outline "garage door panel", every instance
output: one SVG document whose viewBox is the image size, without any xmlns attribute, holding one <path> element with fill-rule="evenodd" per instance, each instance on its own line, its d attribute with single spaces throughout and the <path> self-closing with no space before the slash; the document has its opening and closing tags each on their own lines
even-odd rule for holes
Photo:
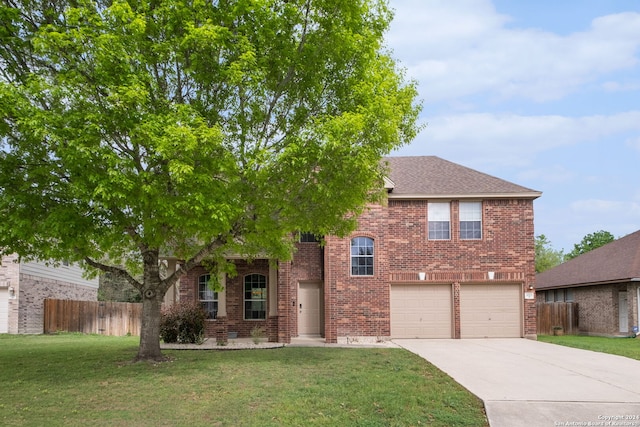
<svg viewBox="0 0 640 427">
<path fill-rule="evenodd" d="M 391 335 L 395 338 L 452 338 L 452 333 L 451 321 L 452 317 L 451 289 L 450 285 L 391 285 Z"/>
<path fill-rule="evenodd" d="M 478 338 L 521 337 L 521 286 L 516 284 L 493 285 L 461 285 L 460 303 L 461 319 L 461 338 Z"/>
</svg>

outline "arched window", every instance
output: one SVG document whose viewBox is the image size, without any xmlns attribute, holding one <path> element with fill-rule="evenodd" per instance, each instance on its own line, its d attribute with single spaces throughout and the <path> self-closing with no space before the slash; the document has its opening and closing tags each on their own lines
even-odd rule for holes
<svg viewBox="0 0 640 427">
<path fill-rule="evenodd" d="M 259 274 L 251 274 L 244 277 L 244 316 L 245 320 L 261 320 L 266 319 L 266 303 L 267 299 L 266 282 L 266 276 Z"/>
<path fill-rule="evenodd" d="M 351 240 L 351 276 L 372 276 L 374 273 L 374 243 L 373 239 L 366 237 L 356 237 Z"/>
<path fill-rule="evenodd" d="M 200 303 L 207 314 L 207 318 L 212 319 L 216 319 L 218 310 L 218 293 L 213 291 L 209 286 L 210 279 L 210 275 L 206 274 L 199 277 L 198 283 L 198 287 L 199 299 Z"/>
</svg>

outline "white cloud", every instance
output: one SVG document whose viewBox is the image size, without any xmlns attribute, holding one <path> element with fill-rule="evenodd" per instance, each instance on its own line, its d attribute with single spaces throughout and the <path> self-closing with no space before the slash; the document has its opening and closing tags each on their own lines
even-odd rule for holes
<svg viewBox="0 0 640 427">
<path fill-rule="evenodd" d="M 576 177 L 576 173 L 567 169 L 564 165 L 556 164 L 551 166 L 525 170 L 524 170 L 518 174 L 518 181 L 534 181 L 544 183 L 549 183 L 556 184 L 569 182 Z"/>
<path fill-rule="evenodd" d="M 640 218 L 640 203 L 629 201 L 622 201 L 595 199 L 586 199 L 572 202 L 570 205 L 571 210 L 577 215 L 589 214 L 608 215 L 616 215 L 620 221 L 624 218 Z"/>
<path fill-rule="evenodd" d="M 640 203 L 631 201 L 608 200 L 598 199 L 577 200 L 570 204 L 571 213 L 570 218 L 578 224 L 582 224 L 582 229 L 585 230 L 584 235 L 600 230 L 605 230 L 610 232 L 617 238 L 636 231 L 640 228 Z M 581 221 L 580 218 L 588 218 L 590 221 Z M 591 230 L 587 230 L 590 226 Z"/>
<path fill-rule="evenodd" d="M 627 139 L 625 142 L 626 145 L 640 152 L 640 136 L 636 137 Z"/>
<path fill-rule="evenodd" d="M 640 132 L 640 111 L 631 111 L 609 115 L 598 115 L 579 117 L 568 117 L 555 115 L 527 116 L 508 114 L 474 113 L 446 116 L 433 117 L 414 143 L 399 152 L 404 155 L 433 154 L 456 159 L 466 164 L 483 165 L 510 165 L 520 167 L 535 164 L 537 154 L 558 148 L 597 141 L 609 137 L 628 132 Z"/>
<path fill-rule="evenodd" d="M 640 90 L 640 81 L 627 81 L 623 82 L 611 81 L 607 81 L 602 84 L 602 88 L 607 92 L 629 92 L 636 91 Z"/>
<path fill-rule="evenodd" d="M 420 81 L 421 94 L 427 103 L 442 101 L 478 94 L 490 93 L 500 99 L 523 98 L 540 102 L 562 98 L 585 84 L 607 76 L 613 72 L 634 67 L 638 64 L 637 52 L 640 47 L 640 13 L 623 13 L 594 18 L 590 27 L 584 31 L 562 36 L 546 31 L 524 28 L 507 28 L 508 17 L 497 13 L 489 0 L 443 1 L 408 0 L 394 2 L 397 12 L 388 40 L 396 55 L 409 70 L 409 75 Z"/>
</svg>

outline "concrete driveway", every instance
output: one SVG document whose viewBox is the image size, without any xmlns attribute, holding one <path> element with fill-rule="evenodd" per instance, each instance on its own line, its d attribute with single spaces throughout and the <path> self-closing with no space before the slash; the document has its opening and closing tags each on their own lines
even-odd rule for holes
<svg viewBox="0 0 640 427">
<path fill-rule="evenodd" d="M 491 427 L 600 426 L 631 426 L 640 427 L 640 361 L 612 355 L 576 349 L 524 339 L 429 340 L 398 339 L 393 341 L 398 345 L 424 358 L 446 373 L 471 392 L 483 400 Z"/>
</svg>

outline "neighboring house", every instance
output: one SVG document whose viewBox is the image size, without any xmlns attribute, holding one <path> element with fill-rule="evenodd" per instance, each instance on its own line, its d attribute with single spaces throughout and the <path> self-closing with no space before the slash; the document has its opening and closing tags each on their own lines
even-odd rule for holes
<svg viewBox="0 0 640 427">
<path fill-rule="evenodd" d="M 98 279 L 93 279 L 88 280 L 82 277 L 82 269 L 76 265 L 68 265 L 64 264 L 58 267 L 48 266 L 41 262 L 17 262 L 17 255 L 2 257 L 0 268 L 0 333 L 43 333 L 44 313 L 44 299 L 50 298 L 59 299 L 84 300 L 97 301 Z"/>
<path fill-rule="evenodd" d="M 565 301 L 578 303 L 578 326 L 580 333 L 591 335 L 616 336 L 628 336 L 633 334 L 634 328 L 639 326 L 640 310 L 638 303 L 640 296 L 640 230 L 584 254 L 537 275 L 536 279 L 537 297 L 539 302 L 561 302 Z"/>
<path fill-rule="evenodd" d="M 179 300 L 199 300 L 209 313 L 207 335 L 224 341 L 230 336 L 248 337 L 254 327 L 263 327 L 270 341 L 288 342 L 296 336 L 323 336 L 327 342 L 372 341 L 393 338 L 439 338 L 536 337 L 533 202 L 541 193 L 432 156 L 387 158 L 391 173 L 385 184 L 388 194 L 387 203 L 371 206 L 359 219 L 359 228 L 347 237 L 324 236 L 325 244 L 321 246 L 313 235 L 302 233 L 293 260 L 285 262 L 235 259 L 236 277 L 221 277 L 225 290 L 215 293 L 206 286 L 210 275 L 204 267 L 194 269 L 179 283 Z"/>
</svg>

